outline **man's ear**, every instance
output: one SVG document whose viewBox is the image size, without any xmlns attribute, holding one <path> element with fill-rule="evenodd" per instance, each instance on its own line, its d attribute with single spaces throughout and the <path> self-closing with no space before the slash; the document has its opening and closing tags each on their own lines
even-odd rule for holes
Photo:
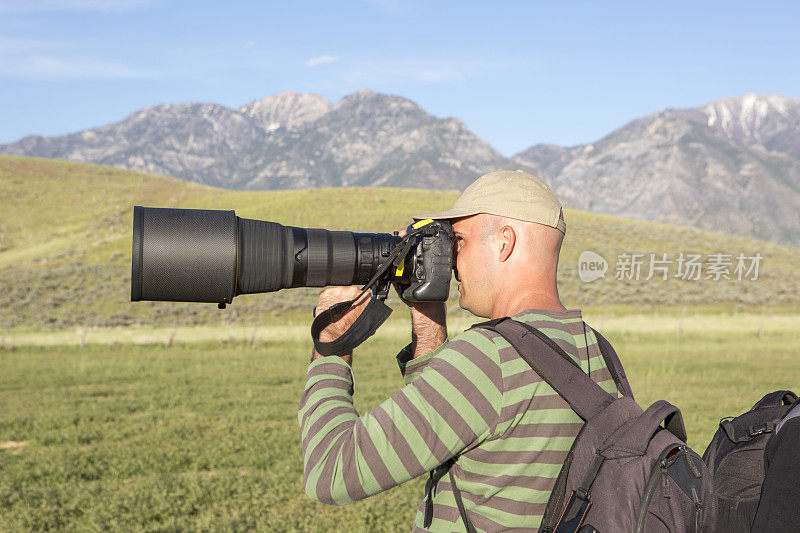
<svg viewBox="0 0 800 533">
<path fill-rule="evenodd" d="M 502 227 L 498 233 L 498 237 L 500 241 L 499 256 L 500 262 L 505 262 L 510 256 L 514 249 L 516 241 L 516 235 L 514 229 L 510 226 L 507 225 Z"/>
</svg>

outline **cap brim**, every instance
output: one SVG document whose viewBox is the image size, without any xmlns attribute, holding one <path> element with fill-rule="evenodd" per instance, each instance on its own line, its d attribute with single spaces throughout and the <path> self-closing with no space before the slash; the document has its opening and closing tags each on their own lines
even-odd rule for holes
<svg viewBox="0 0 800 533">
<path fill-rule="evenodd" d="M 457 209 L 455 208 L 450 210 L 434 213 L 411 216 L 415 221 L 429 219 L 436 220 L 448 220 L 470 216 L 478 214 L 482 212 L 480 209 Z"/>
<path fill-rule="evenodd" d="M 463 208 L 459 209 L 455 208 L 451 210 L 421 215 L 415 215 L 411 217 L 416 221 L 428 219 L 437 220 L 447 220 L 451 221 L 455 219 L 462 218 L 482 213 L 495 214 L 498 216 L 504 216 L 527 222 L 539 224 L 557 229 L 564 235 L 566 232 L 566 223 L 561 215 L 555 222 L 544 220 L 534 220 L 530 218 L 517 217 L 512 214 L 506 214 L 492 213 L 485 209 L 478 208 L 466 209 Z M 559 210 L 559 215 L 561 214 L 561 210 Z"/>
</svg>

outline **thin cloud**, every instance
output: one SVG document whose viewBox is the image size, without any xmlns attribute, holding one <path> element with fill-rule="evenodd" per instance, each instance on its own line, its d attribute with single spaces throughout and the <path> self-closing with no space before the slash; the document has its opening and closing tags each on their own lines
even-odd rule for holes
<svg viewBox="0 0 800 533">
<path fill-rule="evenodd" d="M 391 11 L 396 11 L 400 6 L 400 2 L 397 0 L 363 0 L 363 3 L 386 10 Z"/>
<path fill-rule="evenodd" d="M 85 79 L 93 80 L 104 79 L 134 79 L 155 77 L 155 73 L 133 67 L 111 59 L 99 58 L 93 53 L 88 53 L 75 44 L 66 42 L 30 39 L 8 38 L 0 38 L 0 78 L 45 81 Z"/>
<path fill-rule="evenodd" d="M 372 62 L 364 63 L 346 74 L 347 79 L 352 80 L 360 85 L 371 86 L 405 82 L 430 83 L 456 83 L 463 82 L 471 77 L 497 68 L 496 64 L 492 65 L 473 61 L 468 62 L 425 60 L 395 60 L 378 63 Z"/>
<path fill-rule="evenodd" d="M 242 45 L 246 48 L 250 48 L 254 46 L 255 46 L 255 41 L 250 40 L 252 41 L 248 41 Z"/>
<path fill-rule="evenodd" d="M 428 6 L 427 3 L 416 0 L 362 0 L 363 4 L 391 15 L 407 16 L 411 14 L 418 14 Z"/>
<path fill-rule="evenodd" d="M 31 54 L 23 57 L 11 58 L 0 58 L 0 77 L 33 80 L 40 80 L 95 79 L 135 79 L 152 77 L 153 73 L 133 68 L 120 63 L 84 58 L 62 58 L 37 54 Z"/>
<path fill-rule="evenodd" d="M 528 58 L 524 59 L 510 57 L 499 61 L 495 58 L 413 58 L 359 61 L 348 59 L 348 68 L 338 70 L 322 80 L 315 80 L 311 90 L 345 94 L 363 87 L 369 87 L 380 92 L 392 92 L 401 94 L 412 87 L 429 86 L 442 86 L 463 87 L 474 79 L 484 79 L 488 76 L 498 76 L 516 73 L 520 68 L 531 70 L 539 67 L 537 62 Z"/>
<path fill-rule="evenodd" d="M 0 12 L 16 12 L 20 13 L 35 12 L 91 11 L 105 13 L 116 13 L 149 8 L 154 4 L 154 0 L 0 0 Z"/>
<path fill-rule="evenodd" d="M 305 62 L 305 66 L 309 67 L 313 67 L 325 64 L 329 64 L 338 61 L 338 56 L 323 55 L 321 56 L 314 57 Z"/>
<path fill-rule="evenodd" d="M 18 38 L 8 38 L 0 37 L 0 58 L 15 54 L 28 53 L 34 51 L 50 50 L 55 51 L 73 47 L 70 42 L 56 41 L 38 39 Z"/>
</svg>

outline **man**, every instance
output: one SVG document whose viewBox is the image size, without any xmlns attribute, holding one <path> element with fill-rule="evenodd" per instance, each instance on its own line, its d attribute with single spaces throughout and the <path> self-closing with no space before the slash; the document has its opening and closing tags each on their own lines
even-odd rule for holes
<svg viewBox="0 0 800 533">
<path fill-rule="evenodd" d="M 406 386 L 362 417 L 353 408 L 352 354 L 327 357 L 314 354 L 298 414 L 302 432 L 305 492 L 312 498 L 329 504 L 344 504 L 383 491 L 434 469 L 429 485 L 431 489 L 420 505 L 413 530 L 449 531 L 465 529 L 446 470 L 454 458 L 452 470 L 468 519 L 477 530 L 538 529 L 552 488 L 582 421 L 500 335 L 484 330 L 468 330 L 447 341 L 444 303 L 411 304 L 412 342 L 397 355 Z M 477 316 L 491 318 L 510 316 L 540 329 L 576 360 L 583 370 L 611 394 L 619 393 L 601 354 L 593 331 L 582 321 L 580 309 L 567 310 L 560 301 L 556 281 L 559 252 L 566 229 L 560 203 L 547 185 L 528 173 L 505 171 L 484 175 L 466 189 L 449 211 L 413 217 L 450 220 L 455 234 L 455 273 L 460 294 L 459 305 Z M 332 288 L 322 292 L 317 311 L 357 296 L 357 288 Z M 363 302 L 324 331 L 323 341 L 338 337 L 362 311 Z"/>
</svg>

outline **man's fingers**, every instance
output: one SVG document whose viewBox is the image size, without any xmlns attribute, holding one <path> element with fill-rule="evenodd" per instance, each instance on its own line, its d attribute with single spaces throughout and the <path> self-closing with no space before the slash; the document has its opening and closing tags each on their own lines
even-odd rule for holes
<svg viewBox="0 0 800 533">
<path fill-rule="evenodd" d="M 320 300 L 324 299 L 327 300 L 334 300 L 343 301 L 355 298 L 360 293 L 360 289 L 356 286 L 335 286 L 333 287 L 329 287 L 323 290 L 320 294 Z"/>
<path fill-rule="evenodd" d="M 316 311 L 317 315 L 338 303 L 355 299 L 361 292 L 359 286 L 349 286 L 345 287 L 329 287 L 322 291 L 319 296 Z M 361 305 L 367 298 L 363 298 L 355 305 Z"/>
<path fill-rule="evenodd" d="M 345 312 L 337 314 L 334 318 L 335 320 L 324 329 L 320 334 L 320 340 L 327 342 L 339 337 L 351 326 L 364 310 L 370 299 L 370 294 L 366 293 L 362 294 L 361 289 L 357 286 L 351 286 L 347 287 L 333 287 L 327 288 L 320 293 L 317 305 L 315 309 L 315 317 L 335 305 L 344 302 L 354 301 Z"/>
</svg>

